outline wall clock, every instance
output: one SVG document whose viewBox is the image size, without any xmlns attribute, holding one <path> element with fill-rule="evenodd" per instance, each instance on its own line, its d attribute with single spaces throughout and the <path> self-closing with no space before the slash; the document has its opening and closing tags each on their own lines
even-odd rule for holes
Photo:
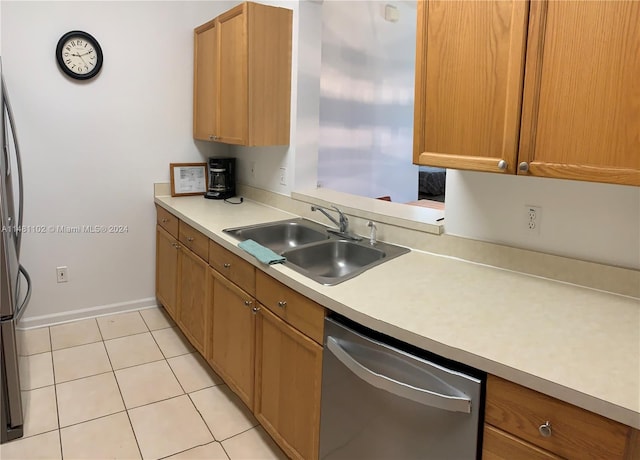
<svg viewBox="0 0 640 460">
<path fill-rule="evenodd" d="M 82 31 L 70 31 L 62 36 L 59 40 L 56 49 L 56 58 L 59 66 L 63 72 L 74 79 L 83 80 L 87 80 L 93 78 L 99 73 L 103 63 L 103 55 L 102 50 L 97 40 L 91 35 Z"/>
</svg>

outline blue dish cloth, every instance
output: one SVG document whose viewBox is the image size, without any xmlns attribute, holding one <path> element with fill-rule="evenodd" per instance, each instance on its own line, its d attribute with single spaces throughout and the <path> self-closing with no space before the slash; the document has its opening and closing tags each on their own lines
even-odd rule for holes
<svg viewBox="0 0 640 460">
<path fill-rule="evenodd" d="M 268 265 L 280 263 L 284 263 L 286 259 L 273 251 L 261 245 L 253 240 L 249 239 L 239 243 L 238 246 L 240 248 L 252 255 L 256 258 L 261 262 Z"/>
</svg>

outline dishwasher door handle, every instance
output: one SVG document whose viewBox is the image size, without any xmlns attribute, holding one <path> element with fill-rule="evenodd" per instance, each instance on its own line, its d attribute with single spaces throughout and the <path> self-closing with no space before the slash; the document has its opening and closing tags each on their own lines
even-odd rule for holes
<svg viewBox="0 0 640 460">
<path fill-rule="evenodd" d="M 327 336 L 327 347 L 338 360 L 352 372 L 362 380 L 375 387 L 386 391 L 403 398 L 428 406 L 452 412 L 456 412 L 471 413 L 471 399 L 466 397 L 454 396 L 441 394 L 427 389 L 421 388 L 405 383 L 375 372 L 363 365 L 351 356 L 338 342 L 333 336 Z"/>
</svg>

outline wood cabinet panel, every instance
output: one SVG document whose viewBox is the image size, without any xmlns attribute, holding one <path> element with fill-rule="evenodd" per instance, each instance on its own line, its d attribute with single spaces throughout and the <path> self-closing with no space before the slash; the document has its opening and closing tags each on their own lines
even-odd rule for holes
<svg viewBox="0 0 640 460">
<path fill-rule="evenodd" d="M 182 244 L 200 257 L 206 262 L 208 259 L 209 239 L 207 237 L 184 222 L 180 221 L 179 226 L 179 240 Z"/>
<path fill-rule="evenodd" d="M 197 28 L 194 38 L 194 91 L 193 138 L 210 141 L 217 131 L 216 105 L 211 103 L 216 97 L 218 62 L 216 58 L 217 54 L 218 38 L 217 21 L 213 20 Z"/>
<path fill-rule="evenodd" d="M 484 460 L 559 460 L 562 458 L 555 455 L 494 427 L 486 424 L 484 428 L 482 458 Z"/>
<path fill-rule="evenodd" d="M 624 459 L 627 440 L 630 428 L 621 424 L 561 401 L 491 375 L 488 375 L 485 414 L 485 422 L 503 430 L 562 457 L 580 459 Z M 543 437 L 539 431 L 539 427 L 549 420 L 552 431 L 551 436 Z"/>
<path fill-rule="evenodd" d="M 179 252 L 177 240 L 162 227 L 157 224 L 156 231 L 156 297 L 173 319 L 176 320 L 177 308 L 177 280 L 178 272 Z"/>
<path fill-rule="evenodd" d="M 214 270 L 209 270 L 212 286 L 211 310 L 212 314 L 212 331 L 211 346 L 207 354 L 207 359 L 229 386 L 249 408 L 253 408 L 254 396 L 255 329 L 254 299 Z"/>
<path fill-rule="evenodd" d="M 418 26 L 414 131 L 414 163 L 437 166 L 500 172 L 515 172 L 518 143 L 528 4 L 520 0 L 472 2 L 471 1 L 418 1 Z M 501 160 L 506 161 L 506 168 L 501 170 L 498 165 Z"/>
<path fill-rule="evenodd" d="M 263 272 L 257 271 L 256 276 L 256 299 L 275 314 L 318 343 L 323 344 L 325 309 L 320 305 L 281 283 Z"/>
<path fill-rule="evenodd" d="M 179 264 L 178 305 L 176 321 L 185 335 L 200 353 L 204 354 L 207 335 L 207 313 L 206 309 L 207 291 L 207 263 L 188 249 L 181 247 L 179 254 Z"/>
<path fill-rule="evenodd" d="M 640 185 L 640 96 L 640 2 L 580 2 L 558 1 L 554 2 L 532 2 L 527 63 L 520 160 L 530 163 L 528 174 L 543 176 L 635 185 Z"/>
<path fill-rule="evenodd" d="M 302 459 L 314 459 L 318 457 L 319 441 L 321 382 L 322 362 L 322 347 L 285 323 L 267 309 L 262 308 L 258 314 L 256 334 L 256 398 L 254 412 L 259 421 L 291 458 Z"/>
<path fill-rule="evenodd" d="M 253 265 L 214 242 L 210 240 L 209 245 L 209 264 L 219 272 L 251 295 L 255 295 L 255 269 Z"/>
<path fill-rule="evenodd" d="M 169 234 L 175 238 L 178 238 L 179 219 L 170 213 L 160 206 L 156 205 L 157 217 L 157 224 L 166 230 Z"/>
</svg>

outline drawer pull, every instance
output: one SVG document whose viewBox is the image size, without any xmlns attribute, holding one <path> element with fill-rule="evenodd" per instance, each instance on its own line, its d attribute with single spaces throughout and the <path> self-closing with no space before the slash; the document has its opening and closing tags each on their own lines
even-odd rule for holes
<svg viewBox="0 0 640 460">
<path fill-rule="evenodd" d="M 248 307 L 252 305 L 253 302 L 250 300 L 245 300 L 244 303 L 244 305 Z"/>
<path fill-rule="evenodd" d="M 231 267 L 231 264 L 229 263 L 225 263 L 224 262 L 223 267 L 227 269 Z"/>
<path fill-rule="evenodd" d="M 552 434 L 552 429 L 551 425 L 549 421 L 546 421 L 545 423 L 539 426 L 539 432 L 543 437 L 547 438 L 551 436 Z"/>
<path fill-rule="evenodd" d="M 287 302 L 285 301 L 278 301 L 278 306 L 281 308 L 285 308 L 287 306 Z"/>
<path fill-rule="evenodd" d="M 257 314 L 261 309 L 260 307 L 253 307 L 252 310 L 253 314 Z"/>
<path fill-rule="evenodd" d="M 187 237 L 187 241 L 189 242 L 193 242 L 194 238 L 192 237 Z"/>
</svg>

